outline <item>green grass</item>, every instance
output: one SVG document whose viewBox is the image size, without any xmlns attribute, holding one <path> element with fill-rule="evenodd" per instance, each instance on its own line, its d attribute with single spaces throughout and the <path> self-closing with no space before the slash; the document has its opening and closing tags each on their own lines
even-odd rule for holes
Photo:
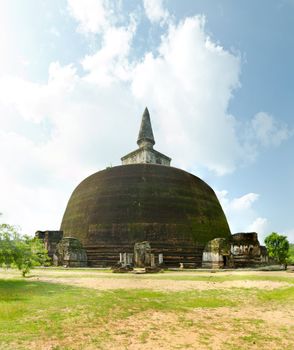
<svg viewBox="0 0 294 350">
<path fill-rule="evenodd" d="M 271 290 L 264 290 L 253 288 L 246 288 L 215 289 L 174 292 L 165 292 L 143 289 L 121 289 L 110 291 L 103 291 L 60 284 L 42 282 L 28 279 L 13 278 L 0 280 L 0 349 L 25 349 L 29 347 L 30 342 L 40 339 L 54 339 L 58 344 L 77 331 L 82 331 L 85 338 L 90 337 L 94 348 L 103 348 L 103 342 L 110 342 L 113 335 L 106 325 L 149 311 L 172 312 L 183 320 L 179 323 L 185 328 L 201 327 L 194 321 L 185 318 L 186 312 L 190 312 L 196 309 L 215 309 L 225 307 L 234 310 L 256 306 L 268 309 L 274 307 L 283 309 L 285 308 L 294 307 L 294 286 L 285 287 Z M 141 279 L 150 278 L 169 279 L 175 282 L 183 280 L 205 281 L 218 282 L 240 280 L 257 280 L 286 281 L 294 284 L 294 278 L 280 276 L 230 275 L 196 276 L 160 274 L 161 275 L 128 275 L 129 278 Z M 252 344 L 256 341 L 262 344 L 263 338 L 253 330 L 241 339 L 245 343 Z M 62 276 L 77 278 L 81 275 L 99 279 L 99 273 L 93 277 L 86 270 L 84 275 L 79 271 L 67 271 Z M 237 329 L 242 330 L 247 321 L 232 318 L 229 322 L 233 322 Z M 248 320 L 253 327 L 263 329 L 262 320 Z M 144 344 L 148 339 L 148 334 L 143 329 L 138 339 Z M 55 349 L 73 349 L 64 345 L 56 345 Z M 130 338 L 132 335 L 129 330 L 125 330 L 125 336 Z M 203 330 L 203 339 L 209 343 L 205 338 L 206 331 Z M 110 278 L 117 278 L 116 275 L 109 274 Z M 126 278 L 128 276 L 122 275 L 118 278 Z M 91 334 L 92 328 L 95 328 L 95 333 Z M 124 330 L 120 330 L 122 337 Z M 105 279 L 105 274 L 100 276 Z M 58 275 L 53 277 L 58 279 Z"/>
<path fill-rule="evenodd" d="M 29 340 L 43 335 L 47 336 L 62 337 L 65 326 L 70 324 L 81 325 L 85 322 L 89 324 L 106 323 L 110 320 L 122 319 L 143 311 L 150 310 L 183 312 L 198 307 L 215 308 L 225 306 L 232 306 L 236 303 L 217 291 L 208 291 L 204 293 L 198 291 L 192 292 L 179 292 L 167 293 L 148 290 L 120 290 L 100 292 L 90 289 L 67 286 L 56 284 L 23 280 L 0 280 L 0 340 L 8 342 L 17 340 Z"/>
<path fill-rule="evenodd" d="M 282 306 L 284 306 L 284 304 L 294 303 L 294 287 L 291 287 L 287 288 L 279 289 L 275 289 L 268 291 L 260 291 L 258 294 L 259 299 L 262 301 L 271 303 L 276 302 L 280 304 Z"/>
</svg>

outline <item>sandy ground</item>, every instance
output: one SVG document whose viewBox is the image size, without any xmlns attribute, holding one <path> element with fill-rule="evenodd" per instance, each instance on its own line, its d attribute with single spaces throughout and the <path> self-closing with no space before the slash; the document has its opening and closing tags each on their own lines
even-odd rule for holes
<svg viewBox="0 0 294 350">
<path fill-rule="evenodd" d="M 226 289 L 235 288 L 251 288 L 266 289 L 266 290 L 291 286 L 292 285 L 286 282 L 266 281 L 251 281 L 247 280 L 216 282 L 204 281 L 162 280 L 158 279 L 139 278 L 135 279 L 131 278 L 127 279 L 97 278 L 59 278 L 58 280 L 48 277 L 35 277 L 32 279 L 42 281 L 72 285 L 102 290 L 127 289 L 150 289 L 160 291 L 173 291 L 196 290 Z"/>
<path fill-rule="evenodd" d="M 176 314 L 171 312 L 149 311 L 140 313 L 119 321 L 114 321 L 98 327 L 74 328 L 69 330 L 68 335 L 71 341 L 50 341 L 46 342 L 38 341 L 30 345 L 30 349 L 35 350 L 75 349 L 92 350 L 96 349 L 107 350 L 149 350 L 153 349 L 172 350 L 178 349 L 205 350 L 261 350 L 265 349 L 280 350 L 294 350 L 294 309 L 278 310 L 272 308 L 267 310 L 256 307 L 251 307 L 249 303 L 247 308 L 230 308 L 226 307 L 216 308 L 197 308 L 184 314 Z"/>
<path fill-rule="evenodd" d="M 152 275 L 144 274 L 140 275 L 131 273 L 127 274 L 116 274 L 101 272 L 86 272 L 86 277 L 81 277 L 81 271 L 70 271 L 58 270 L 54 271 L 50 270 L 46 271 L 43 270 L 38 272 L 34 270 L 34 275 L 31 279 L 42 281 L 66 284 L 103 290 L 124 289 L 149 289 L 162 291 L 204 290 L 219 289 L 242 288 L 273 289 L 287 287 L 291 285 L 285 281 L 281 282 L 267 280 L 268 276 L 285 277 L 294 277 L 294 274 L 283 271 L 273 272 L 251 271 L 227 271 L 214 273 L 208 272 L 172 272 Z M 172 280 L 173 277 L 194 277 L 237 276 L 248 276 L 246 275 L 264 277 L 264 280 L 253 281 L 251 280 L 242 280 L 218 282 L 210 281 Z"/>
<path fill-rule="evenodd" d="M 203 350 L 208 349 L 282 349 L 293 349 L 294 341 L 292 333 L 287 335 L 287 331 L 293 330 L 294 324 L 294 309 L 283 312 L 276 310 L 265 310 L 247 307 L 249 308 L 240 310 L 229 308 L 207 309 L 196 309 L 182 316 L 178 316 L 172 313 L 148 312 L 141 314 L 139 318 L 136 316 L 131 317 L 127 320 L 112 325 L 112 329 L 116 330 L 112 342 L 104 348 L 113 350 L 118 349 L 138 350 L 157 349 L 199 349 Z M 246 338 L 251 335 L 254 339 L 256 332 L 258 337 L 262 337 L 262 346 L 254 340 L 248 342 Z M 281 329 L 286 331 L 281 340 Z M 133 335 L 126 338 L 125 333 Z M 138 331 L 138 323 L 141 325 Z"/>
<path fill-rule="evenodd" d="M 41 340 L 30 344 L 29 349 L 34 350 L 80 349 L 87 350 L 99 349 L 104 350 L 149 350 L 154 349 L 171 350 L 180 349 L 203 350 L 261 350 L 265 349 L 280 350 L 292 350 L 294 346 L 293 331 L 293 312 L 286 319 L 277 311 L 272 310 L 267 312 L 255 308 L 247 313 L 243 310 L 235 310 L 223 308 L 216 309 L 196 309 L 192 312 L 187 313 L 183 316 L 179 316 L 173 313 L 166 313 L 154 311 L 142 313 L 138 315 L 129 317 L 124 320 L 107 324 L 108 329 L 102 325 L 97 329 L 90 326 L 85 329 L 76 329 L 74 333 L 68 332 L 70 340 L 60 341 L 49 340 L 45 342 Z"/>
</svg>

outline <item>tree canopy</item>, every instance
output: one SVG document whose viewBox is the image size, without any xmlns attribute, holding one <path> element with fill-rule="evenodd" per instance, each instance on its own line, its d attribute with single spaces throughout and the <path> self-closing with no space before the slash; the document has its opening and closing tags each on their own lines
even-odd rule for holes
<svg viewBox="0 0 294 350">
<path fill-rule="evenodd" d="M 265 244 L 267 248 L 269 256 L 279 263 L 284 265 L 286 269 L 287 265 L 287 261 L 289 252 L 289 242 L 286 236 L 281 235 L 275 232 L 273 232 L 265 238 Z"/>
<path fill-rule="evenodd" d="M 21 272 L 24 277 L 33 267 L 38 266 L 45 265 L 48 261 L 48 255 L 47 251 L 44 247 L 42 242 L 38 239 L 27 236 L 21 236 L 18 231 L 16 227 L 6 224 L 0 224 L 0 266 L 5 267 L 17 267 Z"/>
</svg>

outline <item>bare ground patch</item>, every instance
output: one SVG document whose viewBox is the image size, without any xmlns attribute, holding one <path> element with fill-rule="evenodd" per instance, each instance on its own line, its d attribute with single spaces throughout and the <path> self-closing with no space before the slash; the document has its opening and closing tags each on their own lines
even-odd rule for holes
<svg viewBox="0 0 294 350">
<path fill-rule="evenodd" d="M 112 343 L 106 346 L 105 349 L 114 350 L 114 349 L 145 350 L 154 348 L 161 349 L 228 349 L 232 348 L 239 349 L 258 349 L 262 348 L 283 349 L 287 348 L 292 349 L 294 345 L 293 333 L 285 338 L 285 334 L 292 331 L 294 325 L 293 310 L 286 321 L 280 312 L 272 310 L 265 313 L 261 310 L 254 308 L 250 310 L 233 310 L 230 308 L 219 308 L 217 309 L 196 309 L 192 312 L 180 315 L 176 315 L 172 313 L 148 312 L 137 317 L 133 317 L 118 324 L 113 325 L 114 334 L 112 337 Z M 138 328 L 138 321 L 140 325 Z"/>
<path fill-rule="evenodd" d="M 99 325 L 95 327 L 91 326 L 77 329 L 73 327 L 68 329 L 68 337 L 61 341 L 51 339 L 46 342 L 38 341 L 30 344 L 31 349 L 38 350 L 71 349 L 75 350 L 80 349 L 91 350 L 95 349 L 116 350 L 140 350 L 161 349 L 166 350 L 183 349 L 212 350 L 239 349 L 243 350 L 272 349 L 294 349 L 294 309 L 288 310 L 287 317 L 278 310 L 265 310 L 247 307 L 248 309 L 227 308 L 209 309 L 198 308 L 186 313 L 177 313 L 153 311 L 142 312 L 122 320 Z"/>
<path fill-rule="evenodd" d="M 259 281 L 242 280 L 218 282 L 202 281 L 184 281 L 166 280 L 142 278 L 133 278 L 130 275 L 130 278 L 119 279 L 111 278 L 81 278 L 83 279 L 75 278 L 60 278 L 56 279 L 48 277 L 41 277 L 33 278 L 41 281 L 59 283 L 102 290 L 129 289 L 148 289 L 162 291 L 173 291 L 196 290 L 228 289 L 235 288 L 246 288 L 250 289 L 253 288 L 270 290 L 271 289 L 287 287 L 292 285 L 286 282 L 270 281 L 263 280 Z"/>
</svg>

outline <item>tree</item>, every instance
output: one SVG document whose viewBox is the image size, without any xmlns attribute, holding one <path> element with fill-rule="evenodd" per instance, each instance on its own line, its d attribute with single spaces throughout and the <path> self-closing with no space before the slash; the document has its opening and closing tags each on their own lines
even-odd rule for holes
<svg viewBox="0 0 294 350">
<path fill-rule="evenodd" d="M 289 248 L 289 256 L 288 260 L 289 264 L 290 264 L 294 265 L 294 244 L 292 243 L 290 243 Z"/>
<path fill-rule="evenodd" d="M 36 238 L 32 238 L 28 236 L 21 236 L 15 227 L 7 224 L 0 224 L 0 266 L 9 267 L 15 267 L 19 269 L 22 273 L 23 277 L 35 266 L 40 266 L 44 265 L 49 261 L 48 252 L 44 247 L 42 241 Z"/>
<path fill-rule="evenodd" d="M 287 262 L 289 250 L 289 242 L 286 236 L 280 235 L 275 232 L 273 232 L 265 238 L 265 244 L 267 248 L 269 256 L 276 260 L 279 264 L 283 264 L 285 268 L 286 271 L 287 267 Z"/>
</svg>

